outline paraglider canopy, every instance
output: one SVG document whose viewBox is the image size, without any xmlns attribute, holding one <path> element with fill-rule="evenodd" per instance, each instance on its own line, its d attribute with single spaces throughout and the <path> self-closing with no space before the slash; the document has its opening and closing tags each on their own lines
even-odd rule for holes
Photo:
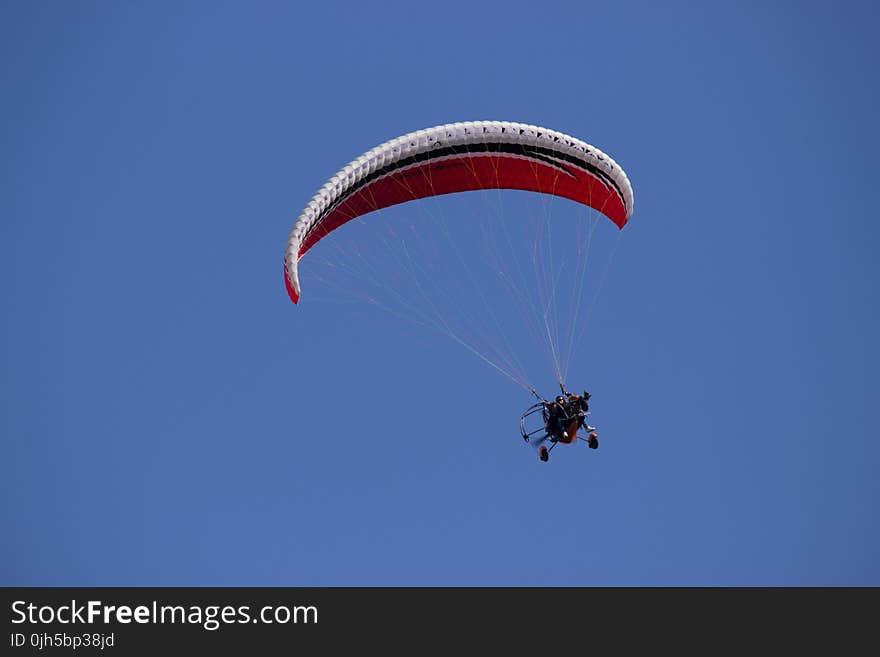
<svg viewBox="0 0 880 657">
<path fill-rule="evenodd" d="M 298 262 L 312 246 L 338 227 L 362 215 L 404 202 L 438 195 L 485 189 L 508 189 L 538 192 L 563 197 L 594 208 L 622 229 L 633 212 L 633 192 L 626 174 L 608 155 L 587 143 L 563 133 L 532 125 L 497 121 L 477 121 L 443 125 L 407 134 L 387 142 L 358 157 L 332 177 L 317 191 L 298 217 L 289 235 L 284 260 L 285 285 L 291 300 L 297 304 L 300 294 Z"/>
</svg>

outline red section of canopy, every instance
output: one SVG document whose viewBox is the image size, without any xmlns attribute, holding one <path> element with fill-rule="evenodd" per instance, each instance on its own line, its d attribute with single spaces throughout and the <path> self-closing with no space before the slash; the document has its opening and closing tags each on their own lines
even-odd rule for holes
<svg viewBox="0 0 880 657">
<path fill-rule="evenodd" d="M 606 215 L 621 229 L 626 222 L 626 210 L 616 190 L 612 187 L 607 187 L 595 177 L 570 165 L 564 165 L 571 175 L 554 166 L 531 159 L 509 156 L 487 155 L 466 156 L 425 162 L 421 165 L 395 172 L 372 182 L 352 195 L 326 216 L 308 235 L 301 246 L 298 255 L 302 256 L 323 237 L 346 222 L 373 211 L 412 200 L 451 193 L 484 189 L 512 189 L 551 194 L 569 199 L 589 206 Z"/>
</svg>

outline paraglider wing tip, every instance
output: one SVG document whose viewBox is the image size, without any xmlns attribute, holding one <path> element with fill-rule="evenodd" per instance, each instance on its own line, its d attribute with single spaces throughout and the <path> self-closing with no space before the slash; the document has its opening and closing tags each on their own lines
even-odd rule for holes
<svg viewBox="0 0 880 657">
<path fill-rule="evenodd" d="M 299 286 L 295 284 L 292 284 L 288 275 L 286 268 L 285 267 L 284 273 L 284 277 L 286 289 L 289 297 L 294 304 L 298 304 L 299 298 L 300 297 L 299 290 Z"/>
</svg>

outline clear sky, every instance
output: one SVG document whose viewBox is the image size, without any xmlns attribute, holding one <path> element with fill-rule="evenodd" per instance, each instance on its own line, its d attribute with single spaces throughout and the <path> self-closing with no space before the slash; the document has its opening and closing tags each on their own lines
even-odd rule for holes
<svg viewBox="0 0 880 657">
<path fill-rule="evenodd" d="M 880 453 L 873 425 L 878 387 L 878 234 L 871 198 L 878 171 L 878 9 L 870 2 L 506 2 L 441 3 L 4 2 L 0 11 L 0 229 L 3 318 L 0 585 L 880 585 Z M 280 274 L 286 234 L 306 200 L 337 168 L 383 140 L 435 124 L 474 119 L 520 120 L 569 132 L 607 151 L 626 169 L 635 190 L 635 216 L 622 233 L 589 330 L 568 377 L 572 388 L 590 387 L 601 449 L 561 448 L 542 464 L 516 434 L 519 415 L 529 396 L 451 341 L 369 308 L 349 304 L 289 303 Z"/>
</svg>

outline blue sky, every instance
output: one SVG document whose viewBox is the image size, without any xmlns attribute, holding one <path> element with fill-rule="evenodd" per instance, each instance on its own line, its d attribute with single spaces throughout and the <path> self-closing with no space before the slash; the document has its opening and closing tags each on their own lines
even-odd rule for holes
<svg viewBox="0 0 880 657">
<path fill-rule="evenodd" d="M 0 584 L 12 585 L 880 585 L 879 449 L 872 424 L 878 387 L 878 230 L 871 204 L 878 145 L 877 11 L 872 3 L 501 2 L 387 3 L 5 2 L 0 10 L 0 129 L 3 331 Z M 288 302 L 280 274 L 285 237 L 303 204 L 333 172 L 366 149 L 405 132 L 452 121 L 489 118 L 537 123 L 575 135 L 609 152 L 626 170 L 635 188 L 635 215 L 624 231 L 568 382 L 593 390 L 593 422 L 602 428 L 601 449 L 561 448 L 543 465 L 517 436 L 517 420 L 529 396 L 451 341 L 364 306 Z"/>
</svg>

